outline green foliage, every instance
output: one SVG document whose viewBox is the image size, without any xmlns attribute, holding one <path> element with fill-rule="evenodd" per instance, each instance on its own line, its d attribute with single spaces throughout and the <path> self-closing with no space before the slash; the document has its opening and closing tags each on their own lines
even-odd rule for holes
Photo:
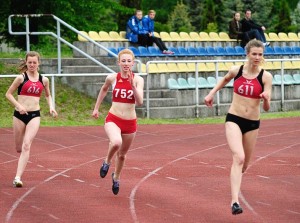
<svg viewBox="0 0 300 223">
<path fill-rule="evenodd" d="M 204 31 L 208 33 L 211 32 L 217 32 L 218 30 L 217 24 L 215 23 L 208 23 L 207 27 L 208 28 Z"/>
<path fill-rule="evenodd" d="M 178 2 L 174 9 L 169 18 L 169 25 L 172 31 L 179 32 L 186 32 L 193 31 L 193 28 L 190 22 L 189 16 L 188 13 L 188 9 L 186 5 L 181 2 L 183 1 L 179 2 Z"/>
</svg>

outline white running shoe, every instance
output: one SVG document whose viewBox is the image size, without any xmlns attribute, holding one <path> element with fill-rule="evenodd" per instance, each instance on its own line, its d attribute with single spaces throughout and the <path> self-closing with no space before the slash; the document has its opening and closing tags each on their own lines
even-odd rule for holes
<svg viewBox="0 0 300 223">
<path fill-rule="evenodd" d="M 13 182 L 13 186 L 16 187 L 23 187 L 23 184 L 20 178 L 21 177 L 15 177 L 14 181 Z"/>
</svg>

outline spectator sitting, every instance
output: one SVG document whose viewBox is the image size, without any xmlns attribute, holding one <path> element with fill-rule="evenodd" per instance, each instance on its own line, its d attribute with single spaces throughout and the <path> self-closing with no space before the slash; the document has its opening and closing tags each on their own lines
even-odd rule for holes
<svg viewBox="0 0 300 223">
<path fill-rule="evenodd" d="M 161 38 L 154 36 L 154 20 L 156 13 L 154 10 L 149 10 L 148 15 L 144 16 L 142 20 L 143 26 L 146 31 L 148 31 L 148 34 L 150 38 L 150 45 L 152 46 L 154 42 L 162 52 L 164 54 L 173 54 L 175 53 L 169 50 L 168 49 L 164 43 L 161 39 Z"/>
<path fill-rule="evenodd" d="M 251 19 L 251 10 L 249 9 L 248 8 L 245 12 L 245 19 L 244 17 L 241 21 L 242 25 L 242 30 L 243 32 L 247 32 L 253 30 L 258 30 L 256 31 L 260 34 L 259 35 L 257 39 L 263 42 L 264 46 L 269 46 L 270 44 L 271 43 L 267 42 L 265 37 L 264 32 L 266 29 L 265 27 L 257 24 Z"/>
<path fill-rule="evenodd" d="M 143 27 L 142 20 L 143 14 L 141 10 L 136 10 L 135 15 L 130 18 L 127 23 L 126 32 L 126 37 L 129 41 L 133 43 L 137 43 L 142 46 L 146 47 L 150 45 L 148 44 L 151 44 L 150 38 L 148 32 Z"/>
<path fill-rule="evenodd" d="M 239 12 L 235 12 L 233 15 L 233 19 L 229 22 L 229 37 L 233 39 L 241 40 L 241 46 L 244 47 L 250 40 L 255 38 L 259 40 L 261 39 L 260 33 L 259 33 L 257 29 L 250 30 L 246 32 L 243 32 L 242 29 L 242 25 L 240 21 L 240 14 Z"/>
</svg>

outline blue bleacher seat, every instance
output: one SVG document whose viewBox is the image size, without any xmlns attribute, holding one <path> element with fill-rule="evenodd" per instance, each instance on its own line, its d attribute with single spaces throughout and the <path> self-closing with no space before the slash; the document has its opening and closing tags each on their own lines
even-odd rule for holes
<svg viewBox="0 0 300 223">
<path fill-rule="evenodd" d="M 135 47 L 134 47 L 131 46 L 127 48 L 129 49 L 133 52 L 136 57 L 140 57 L 141 55 L 140 56 L 140 51 Z"/>
<path fill-rule="evenodd" d="M 173 78 L 169 78 L 167 81 L 168 87 L 170 89 L 176 89 L 174 90 L 180 89 L 180 87 L 177 81 L 175 81 L 177 80 Z"/>
<path fill-rule="evenodd" d="M 218 56 L 228 56 L 227 52 L 224 50 L 226 49 L 220 46 L 216 46 L 215 49 L 217 53 Z"/>
<path fill-rule="evenodd" d="M 166 56 L 166 54 L 163 54 L 158 48 L 151 46 L 149 46 L 148 49 L 149 53 L 153 56 Z"/>
<path fill-rule="evenodd" d="M 275 55 L 284 55 L 283 49 L 279 46 L 273 46 L 274 51 Z"/>
<path fill-rule="evenodd" d="M 276 85 L 281 85 L 282 81 L 281 79 L 281 75 L 279 74 L 275 74 L 273 78 L 274 80 L 273 84 L 274 82 L 275 84 Z M 292 84 L 290 82 L 286 82 L 284 78 L 283 80 L 283 83 L 286 85 Z"/>
<path fill-rule="evenodd" d="M 232 56 L 237 56 L 237 54 L 235 48 L 234 48 L 230 46 L 226 46 L 225 49 L 225 50 L 227 53 L 227 55 Z"/>
<path fill-rule="evenodd" d="M 198 52 L 198 55 L 201 56 L 207 56 L 207 52 L 205 47 L 200 46 L 196 48 Z"/>
<path fill-rule="evenodd" d="M 206 47 L 207 55 L 210 56 L 217 56 L 218 55 L 214 47 L 210 46 L 208 46 Z"/>
<path fill-rule="evenodd" d="M 177 81 L 180 88 L 181 89 L 192 89 L 193 87 L 189 85 L 186 79 L 182 78 L 178 78 Z"/>
<path fill-rule="evenodd" d="M 291 47 L 289 46 L 283 46 L 282 48 L 285 55 L 293 55 L 294 53 Z"/>
<path fill-rule="evenodd" d="M 270 55 L 275 55 L 275 53 L 273 47 L 269 46 L 270 47 L 265 47 L 264 55 L 267 55 L 265 56 Z"/>
<path fill-rule="evenodd" d="M 154 55 L 150 54 L 150 53 L 147 48 L 142 46 L 138 46 L 138 49 L 140 53 L 140 56 L 147 57 L 151 57 Z"/>
<path fill-rule="evenodd" d="M 300 55 L 300 47 L 298 46 L 293 46 L 292 49 L 294 53 L 294 55 Z"/>
<path fill-rule="evenodd" d="M 173 56 L 183 56 L 181 55 L 180 55 L 177 48 L 175 47 L 168 47 L 168 49 L 173 52 L 174 52 Z M 171 56 L 173 55 L 169 55 L 167 56 Z"/>
<path fill-rule="evenodd" d="M 118 55 L 118 50 L 117 49 L 113 47 L 109 47 L 108 49 L 113 53 L 117 55 Z M 110 53 L 108 53 L 109 58 L 110 57 L 112 57 L 114 56 Z"/>
<path fill-rule="evenodd" d="M 241 56 L 245 56 L 246 54 L 244 49 L 240 46 L 235 46 L 235 48 L 237 55 Z"/>
<path fill-rule="evenodd" d="M 178 51 L 181 56 L 193 56 L 191 55 L 190 55 L 186 48 L 180 46 L 176 48 L 178 49 Z"/>
<path fill-rule="evenodd" d="M 126 48 L 124 47 L 118 47 L 118 52 L 119 52 L 124 49 Z"/>
<path fill-rule="evenodd" d="M 190 56 L 200 56 L 199 52 L 198 51 L 195 47 L 190 47 L 192 46 L 188 47 L 187 46 L 187 50 Z"/>
</svg>

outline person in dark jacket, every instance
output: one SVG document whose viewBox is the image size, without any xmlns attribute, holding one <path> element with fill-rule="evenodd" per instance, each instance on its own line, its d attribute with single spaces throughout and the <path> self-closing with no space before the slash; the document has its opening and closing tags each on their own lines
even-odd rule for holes
<svg viewBox="0 0 300 223">
<path fill-rule="evenodd" d="M 261 38 L 260 34 L 257 29 L 250 30 L 246 32 L 243 32 L 242 24 L 240 21 L 240 14 L 239 12 L 235 12 L 233 15 L 233 19 L 229 22 L 229 37 L 232 39 L 237 39 L 237 41 L 241 40 L 241 43 L 240 43 L 242 47 L 246 47 L 245 46 L 250 40 L 255 38 L 259 40 L 261 40 Z"/>
<path fill-rule="evenodd" d="M 136 10 L 136 11 L 135 15 L 130 18 L 127 23 L 126 32 L 126 37 L 129 41 L 133 43 L 137 43 L 142 46 L 146 47 L 150 45 L 151 43 L 148 31 L 144 29 L 142 22 L 142 20 L 143 14 L 141 10 Z"/>
<path fill-rule="evenodd" d="M 271 43 L 267 42 L 265 37 L 264 32 L 267 29 L 264 26 L 256 24 L 251 18 L 251 10 L 249 9 L 248 8 L 245 12 L 245 17 L 241 20 L 242 26 L 242 30 L 243 32 L 247 32 L 253 30 L 257 30 L 258 34 L 259 32 L 259 37 L 257 39 L 263 42 L 264 46 L 269 46 L 270 44 Z"/>
<path fill-rule="evenodd" d="M 143 26 L 146 31 L 148 31 L 148 32 L 150 39 L 150 44 L 152 45 L 153 43 L 153 41 L 162 52 L 164 54 L 173 54 L 175 53 L 169 50 L 168 49 L 164 43 L 161 39 L 161 38 L 155 36 L 154 33 L 154 20 L 156 13 L 154 10 L 149 10 L 148 15 L 144 16 L 142 20 Z"/>
</svg>

